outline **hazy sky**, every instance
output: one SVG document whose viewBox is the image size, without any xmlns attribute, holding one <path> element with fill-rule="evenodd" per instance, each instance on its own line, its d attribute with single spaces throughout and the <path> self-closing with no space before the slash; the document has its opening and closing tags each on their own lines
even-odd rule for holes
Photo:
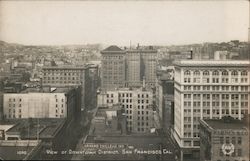
<svg viewBox="0 0 250 161">
<path fill-rule="evenodd" d="M 229 1 L 207 1 L 202 2 L 196 1 L 183 1 L 181 2 L 173 1 L 107 1 L 103 2 L 99 1 L 40 1 L 0 1 L 0 40 L 16 43 L 36 45 L 75 44 L 98 43 L 125 45 L 129 45 L 130 39 L 133 44 L 139 43 L 145 45 L 158 45 L 181 44 L 208 42 L 216 42 L 229 41 L 233 39 L 238 39 L 242 41 L 247 41 L 249 22 L 249 2 L 243 0 Z"/>
</svg>

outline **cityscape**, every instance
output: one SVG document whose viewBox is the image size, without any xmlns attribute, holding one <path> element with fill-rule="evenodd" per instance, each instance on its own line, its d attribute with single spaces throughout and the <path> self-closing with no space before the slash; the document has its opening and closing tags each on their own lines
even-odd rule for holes
<svg viewBox="0 0 250 161">
<path fill-rule="evenodd" d="M 195 43 L 190 39 L 190 43 L 175 43 L 163 45 L 158 43 L 149 44 L 144 41 L 131 40 L 126 44 L 121 44 L 118 40 L 123 39 L 118 35 L 117 43 L 101 42 L 72 43 L 56 45 L 52 43 L 46 45 L 8 41 L 8 39 L 0 36 L 0 160 L 150 160 L 179 161 L 249 161 L 250 155 L 249 149 L 250 143 L 249 126 L 250 102 L 250 29 L 247 25 L 248 39 L 233 39 L 222 41 L 203 41 Z M 11 4 L 16 2 L 0 2 L 3 6 Z M 248 26 L 249 22 L 250 11 L 248 6 Z M 34 39 L 38 39 L 35 35 Z"/>
</svg>

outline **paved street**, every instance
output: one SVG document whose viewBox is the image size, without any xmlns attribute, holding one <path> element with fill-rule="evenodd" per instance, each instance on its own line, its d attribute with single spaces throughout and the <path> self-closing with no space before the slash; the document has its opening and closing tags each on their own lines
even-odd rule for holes
<svg viewBox="0 0 250 161">
<path fill-rule="evenodd" d="M 88 111 L 85 116 L 86 116 L 87 120 L 86 119 L 87 123 L 85 127 L 84 127 L 82 132 L 82 136 L 79 140 L 76 146 L 75 150 L 77 151 L 81 151 L 83 147 L 82 144 L 83 146 L 83 142 L 84 144 L 86 140 L 89 133 L 90 127 L 91 129 L 91 122 L 96 113 L 98 108 L 93 108 L 93 109 Z M 73 155 L 71 159 L 74 160 L 82 160 L 83 158 L 79 155 Z"/>
</svg>

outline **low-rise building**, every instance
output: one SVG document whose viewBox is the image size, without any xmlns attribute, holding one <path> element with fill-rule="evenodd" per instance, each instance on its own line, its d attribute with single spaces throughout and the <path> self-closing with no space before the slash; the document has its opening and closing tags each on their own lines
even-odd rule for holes
<svg viewBox="0 0 250 161">
<path fill-rule="evenodd" d="M 153 94 L 152 90 L 143 88 L 130 89 L 128 88 L 120 88 L 120 89 L 105 91 L 101 91 L 98 95 L 98 106 L 112 106 L 119 103 L 122 105 L 122 110 L 124 110 L 124 113 L 126 117 L 127 131 L 133 133 L 150 133 L 151 129 L 155 128 L 155 116 L 156 112 L 155 108 L 153 104 Z"/>
<path fill-rule="evenodd" d="M 95 117 L 94 116 L 93 123 L 94 128 L 93 133 L 93 135 L 98 136 L 103 136 L 108 135 L 108 136 L 112 135 L 116 135 L 126 134 L 126 119 L 125 115 L 123 115 L 120 103 L 111 107 L 99 107 Z"/>
<path fill-rule="evenodd" d="M 234 119 L 229 116 L 223 118 L 220 120 L 200 120 L 200 160 L 207 161 L 222 161 L 226 160 L 241 161 L 249 161 L 249 129 L 246 124 L 242 121 Z"/>
<path fill-rule="evenodd" d="M 45 87 L 41 89 L 32 88 L 28 88 L 20 93 L 5 93 L 3 97 L 3 114 L 5 119 L 29 118 L 67 118 L 70 120 L 75 117 L 77 117 L 77 114 L 80 110 L 80 106 L 78 101 L 79 99 L 80 91 L 79 87 L 63 88 L 47 88 Z"/>
</svg>

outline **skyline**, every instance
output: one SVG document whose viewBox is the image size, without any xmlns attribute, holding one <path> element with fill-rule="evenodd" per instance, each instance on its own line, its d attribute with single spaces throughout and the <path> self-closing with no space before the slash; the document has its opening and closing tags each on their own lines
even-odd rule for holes
<svg viewBox="0 0 250 161">
<path fill-rule="evenodd" d="M 19 2 L 15 1 L 0 1 L 0 40 L 11 43 L 15 43 L 27 45 L 64 45 L 101 43 L 102 44 L 115 44 L 128 46 L 131 40 L 133 45 L 139 43 L 145 45 L 170 45 L 189 44 L 209 42 L 226 42 L 232 40 L 248 41 L 249 16 L 249 1 L 218 1 L 220 2 L 210 1 L 201 2 L 193 1 L 184 1 L 180 2 L 174 1 L 133 1 L 103 2 L 75 1 L 71 2 L 67 1 L 23 1 Z"/>
</svg>

